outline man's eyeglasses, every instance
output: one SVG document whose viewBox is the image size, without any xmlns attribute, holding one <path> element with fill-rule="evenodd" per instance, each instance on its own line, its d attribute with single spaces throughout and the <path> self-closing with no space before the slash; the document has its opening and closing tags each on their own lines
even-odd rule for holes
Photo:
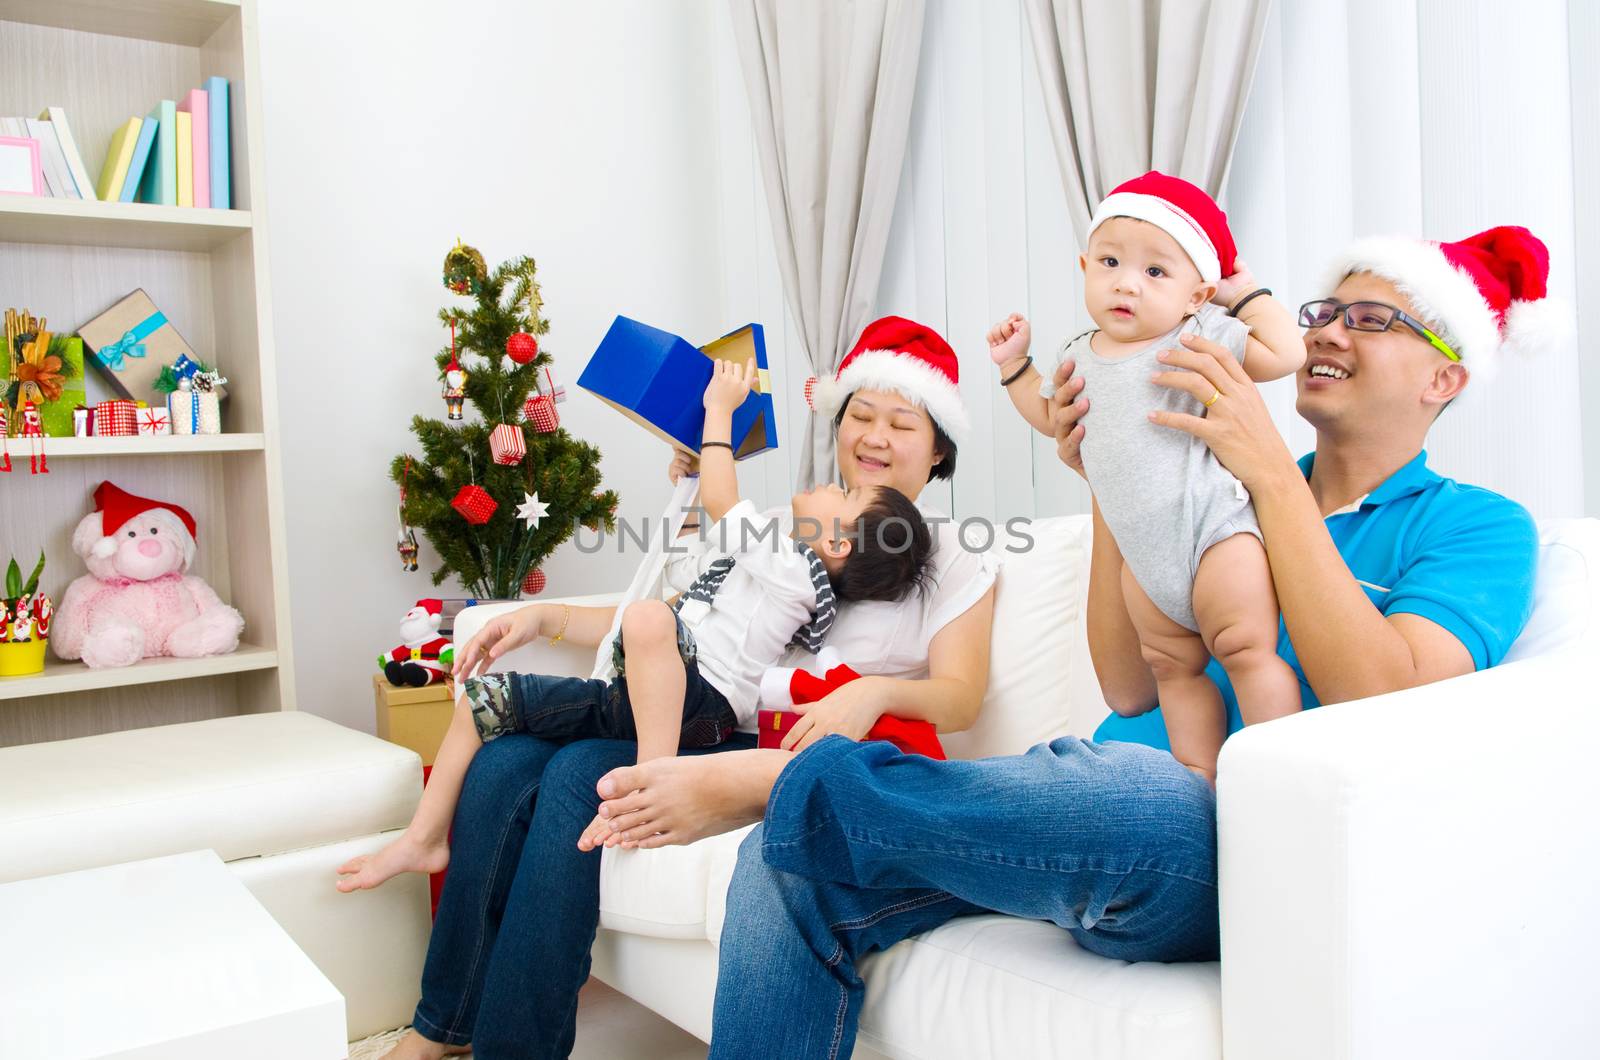
<svg viewBox="0 0 1600 1060">
<path fill-rule="evenodd" d="M 1450 360 L 1460 362 L 1460 356 L 1436 334 L 1419 321 L 1396 307 L 1384 303 L 1368 301 L 1341 304 L 1331 300 L 1314 300 L 1306 303 L 1299 308 L 1299 325 L 1309 330 L 1320 328 L 1330 323 L 1342 313 L 1344 326 L 1352 331 L 1381 332 L 1389 330 L 1397 322 L 1406 326 L 1428 342 Z"/>
</svg>

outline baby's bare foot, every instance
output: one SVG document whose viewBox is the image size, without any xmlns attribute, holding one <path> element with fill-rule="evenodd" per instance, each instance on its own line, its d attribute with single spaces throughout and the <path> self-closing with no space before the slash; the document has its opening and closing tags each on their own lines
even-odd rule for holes
<svg viewBox="0 0 1600 1060">
<path fill-rule="evenodd" d="M 452 1046 L 428 1040 L 412 1029 L 396 1045 L 393 1049 L 383 1055 L 382 1060 L 440 1060 L 444 1057 L 462 1055 L 471 1051 L 471 1046 Z"/>
<path fill-rule="evenodd" d="M 377 887 L 393 876 L 403 872 L 435 873 L 443 870 L 449 862 L 449 848 L 447 840 L 430 841 L 415 839 L 409 831 L 376 853 L 352 858 L 337 869 L 340 877 L 336 884 L 337 890 L 347 893 L 357 890 Z"/>
<path fill-rule="evenodd" d="M 695 756 L 659 758 L 609 772 L 596 787 L 603 800 L 598 812 L 611 823 L 612 832 L 605 845 L 648 848 L 692 842 L 760 820 L 778 775 L 794 754 L 769 748 Z"/>
</svg>

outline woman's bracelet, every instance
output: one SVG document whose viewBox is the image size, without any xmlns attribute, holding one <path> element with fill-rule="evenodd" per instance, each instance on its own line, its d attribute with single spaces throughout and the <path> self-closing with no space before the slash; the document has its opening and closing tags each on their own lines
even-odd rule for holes
<svg viewBox="0 0 1600 1060">
<path fill-rule="evenodd" d="M 1269 296 L 1273 293 L 1270 288 L 1262 287 L 1249 293 L 1235 303 L 1233 307 L 1228 310 L 1228 315 L 1237 318 L 1241 312 L 1250 301 L 1260 296 Z"/>
<path fill-rule="evenodd" d="M 1021 377 L 1034 363 L 1034 358 L 1029 354 L 1021 366 L 1011 375 L 1001 380 L 1001 384 L 1003 388 L 1007 387 Z"/>
<path fill-rule="evenodd" d="M 733 452 L 734 448 L 730 442 L 716 441 L 701 441 L 701 449 L 712 447 L 721 447 Z"/>
<path fill-rule="evenodd" d="M 560 629 L 556 635 L 550 639 L 549 643 L 554 644 L 562 640 L 570 620 L 571 606 L 563 604 L 563 620 Z"/>
</svg>

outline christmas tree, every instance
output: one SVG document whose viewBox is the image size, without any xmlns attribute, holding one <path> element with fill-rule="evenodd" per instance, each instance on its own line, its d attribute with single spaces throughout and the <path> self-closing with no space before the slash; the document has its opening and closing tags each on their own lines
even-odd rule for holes
<svg viewBox="0 0 1600 1060">
<path fill-rule="evenodd" d="M 435 357 L 450 417 L 447 421 L 415 416 L 411 425 L 423 455 L 402 454 L 392 461 L 389 477 L 401 488 L 400 550 L 409 570 L 415 570 L 413 527 L 420 528 L 442 561 L 432 576 L 436 586 L 453 574 L 479 599 L 508 599 L 544 587 L 539 564 L 574 533 L 577 526 L 615 531 L 616 492 L 600 490 L 599 450 L 560 429 L 554 405 L 560 395 L 548 373 L 551 355 L 539 348 L 538 337 L 547 332 L 534 259 L 521 257 L 505 262 L 489 273 L 479 252 L 458 242 L 445 259 L 444 286 L 475 301 L 473 308 L 441 308 L 438 319 L 452 330 L 451 344 Z M 462 404 L 470 404 L 480 418 L 465 420 Z"/>
</svg>

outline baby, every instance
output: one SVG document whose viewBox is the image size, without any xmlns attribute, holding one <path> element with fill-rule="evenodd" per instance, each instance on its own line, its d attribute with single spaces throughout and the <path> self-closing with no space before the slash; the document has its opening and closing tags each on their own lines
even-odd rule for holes
<svg viewBox="0 0 1600 1060">
<path fill-rule="evenodd" d="M 1015 407 L 1039 432 L 1052 435 L 1048 399 L 1055 393 L 1054 368 L 1072 358 L 1089 404 L 1081 446 L 1082 463 L 1097 506 L 1125 561 L 1120 585 L 1145 658 L 1153 670 L 1174 756 L 1212 782 L 1227 724 L 1220 691 L 1203 673 L 1211 656 L 1228 672 L 1247 725 L 1299 709 L 1299 686 L 1291 668 L 1277 655 L 1278 609 L 1268 562 L 1249 495 L 1203 443 L 1188 434 L 1150 424 L 1146 414 L 1160 408 L 1202 415 L 1209 403 L 1152 382 L 1159 351 L 1178 347 L 1180 336 L 1192 335 L 1221 344 L 1239 358 L 1246 373 L 1259 383 L 1297 372 L 1307 353 L 1293 316 L 1238 261 L 1225 215 L 1200 188 L 1154 171 L 1117 187 L 1099 206 L 1091 221 L 1087 253 L 1080 256 L 1087 310 L 1098 328 L 1064 343 L 1046 375 L 1031 368 L 1029 324 L 1015 313 L 989 332 L 990 352 Z"/>
<path fill-rule="evenodd" d="M 449 862 L 448 831 L 467 769 L 480 744 L 513 730 L 563 742 L 594 737 L 633 740 L 641 762 L 723 742 L 736 730 L 754 733 L 761 676 L 795 642 L 816 653 L 841 600 L 899 600 L 924 582 L 933 548 L 932 536 L 920 512 L 905 495 L 887 486 L 845 490 L 829 484 L 792 497 L 792 522 L 783 538 L 760 520 L 752 502 L 739 499 L 731 439 L 732 412 L 743 402 L 756 376 L 754 365 L 718 361 L 706 391 L 699 496 L 724 551 L 708 551 L 701 574 L 674 605 L 646 599 L 627 606 L 611 650 L 617 677 L 612 681 L 507 673 L 467 676 L 419 807 L 405 833 L 376 854 L 355 858 L 340 867 L 339 891 L 372 888 L 401 871 L 438 872 Z M 597 647 L 612 627 L 616 609 L 531 604 L 529 628 L 551 639 Z M 609 828 L 598 815 L 581 838 L 591 844 Z"/>
</svg>

